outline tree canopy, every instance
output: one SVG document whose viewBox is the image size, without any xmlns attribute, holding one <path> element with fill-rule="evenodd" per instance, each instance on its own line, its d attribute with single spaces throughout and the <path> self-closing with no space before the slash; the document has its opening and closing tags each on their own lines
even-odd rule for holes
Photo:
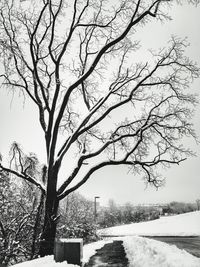
<svg viewBox="0 0 200 267">
<path fill-rule="evenodd" d="M 9 86 L 14 90 L 21 90 L 26 97 L 30 97 L 38 108 L 40 124 L 45 133 L 48 161 L 51 167 L 56 164 L 60 166 L 63 158 L 68 156 L 72 148 L 77 154 L 77 165 L 70 175 L 58 190 L 59 198 L 62 198 L 70 192 L 66 189 L 77 174 L 87 164 L 89 168 L 81 182 L 75 186 L 78 187 L 87 180 L 92 173 L 102 167 L 109 165 L 127 164 L 134 170 L 142 170 L 149 182 L 159 185 L 159 181 L 152 170 L 159 164 L 180 163 L 190 152 L 176 142 L 186 135 L 194 135 L 189 122 L 191 114 L 189 105 L 197 101 L 187 90 L 191 81 L 199 75 L 199 70 L 183 53 L 187 41 L 172 37 L 168 48 L 152 53 L 155 63 L 142 63 L 134 62 L 134 54 L 138 52 L 140 47 L 138 41 L 134 39 L 134 33 L 138 27 L 152 19 L 163 20 L 168 19 L 168 15 L 164 11 L 171 1 L 119 1 L 113 6 L 111 1 L 75 1 L 71 5 L 63 1 L 32 1 L 2 1 L 1 18 L 2 25 L 1 36 L 1 57 L 3 61 L 5 73 L 1 75 L 4 79 L 3 85 Z M 91 168 L 90 160 L 103 154 L 103 160 Z M 59 131 L 63 131 L 64 141 L 61 145 L 58 141 Z M 118 120 L 119 113 L 124 113 L 123 119 Z"/>
</svg>

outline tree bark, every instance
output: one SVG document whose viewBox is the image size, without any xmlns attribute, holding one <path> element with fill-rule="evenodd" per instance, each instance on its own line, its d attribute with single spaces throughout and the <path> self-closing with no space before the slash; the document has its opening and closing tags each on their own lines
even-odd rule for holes
<svg viewBox="0 0 200 267">
<path fill-rule="evenodd" d="M 58 219 L 57 216 L 58 209 L 59 205 L 59 201 L 57 197 L 56 187 L 57 183 L 57 173 L 58 173 L 55 169 L 48 173 L 48 182 L 46 199 L 45 206 L 45 213 L 43 229 L 41 236 L 39 254 L 41 257 L 53 254 L 54 244 L 55 239 L 56 235 L 56 228 Z"/>
<path fill-rule="evenodd" d="M 39 254 L 41 257 L 53 254 L 55 237 L 56 237 L 57 216 L 57 213 L 59 202 L 60 201 L 56 200 L 53 202 L 55 203 L 54 212 L 48 212 L 50 211 L 46 209 L 42 235 L 41 236 L 40 245 Z"/>
<path fill-rule="evenodd" d="M 37 255 L 38 251 L 39 250 L 35 248 L 38 246 L 37 237 L 38 239 L 38 234 L 40 229 L 39 228 L 41 225 L 42 213 L 44 206 L 44 202 L 45 196 L 43 192 L 41 192 L 40 200 L 39 204 L 37 208 L 36 219 L 35 217 L 35 222 L 33 230 L 32 243 L 31 250 L 31 254 L 30 258 L 31 260 Z"/>
</svg>

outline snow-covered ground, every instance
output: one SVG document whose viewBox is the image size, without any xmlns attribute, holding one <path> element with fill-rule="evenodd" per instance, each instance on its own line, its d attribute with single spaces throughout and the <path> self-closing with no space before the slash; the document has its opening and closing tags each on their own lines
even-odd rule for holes
<svg viewBox="0 0 200 267">
<path fill-rule="evenodd" d="M 130 237 L 124 237 L 124 245 L 127 257 L 130 264 L 129 267 L 200 267 L 200 259 L 188 253 L 184 250 L 179 250 L 176 246 L 172 246 L 162 242 L 154 240 L 141 237 Z"/>
<path fill-rule="evenodd" d="M 128 236 L 132 235 L 149 236 L 200 236 L 200 211 L 195 211 L 197 212 L 192 212 L 178 215 L 174 216 L 162 217 L 160 219 L 146 222 L 128 224 L 99 230 L 98 234 L 105 236 Z"/>
<path fill-rule="evenodd" d="M 129 267 L 200 267 L 200 259 L 195 257 L 183 250 L 179 249 L 175 246 L 168 245 L 162 242 L 133 235 L 136 235 L 176 235 L 180 235 L 184 236 L 193 235 L 200 235 L 200 211 L 175 216 L 160 218 L 162 219 L 144 223 L 140 223 L 109 228 L 107 229 L 101 230 L 101 233 L 109 235 L 129 235 L 131 236 L 115 237 L 85 245 L 83 248 L 83 262 L 87 262 L 91 256 L 95 254 L 95 250 L 101 248 L 107 243 L 113 242 L 113 240 L 123 240 L 124 247 L 129 261 Z M 75 267 L 75 265 L 64 263 L 55 263 L 52 256 L 46 257 L 15 265 L 13 266 L 20 267 Z"/>
<path fill-rule="evenodd" d="M 52 256 L 47 256 L 45 257 L 44 257 L 25 262 L 14 265 L 12 266 L 21 267 L 76 267 L 74 266 L 79 267 L 79 266 L 71 264 L 67 264 L 67 262 L 57 263 L 56 264 Z"/>
</svg>

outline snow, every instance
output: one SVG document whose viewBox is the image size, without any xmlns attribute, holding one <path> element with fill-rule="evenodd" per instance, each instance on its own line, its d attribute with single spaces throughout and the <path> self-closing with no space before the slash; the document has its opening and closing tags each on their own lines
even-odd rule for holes
<svg viewBox="0 0 200 267">
<path fill-rule="evenodd" d="M 83 247 L 83 262 L 86 263 L 89 261 L 90 257 L 93 257 L 91 256 L 95 255 L 97 249 L 98 249 L 102 248 L 105 244 L 113 242 L 112 241 L 112 239 L 106 239 L 108 240 L 103 240 L 88 244 Z"/>
<path fill-rule="evenodd" d="M 90 257 L 96 253 L 96 249 L 103 247 L 106 243 L 110 243 L 114 240 L 122 240 L 129 263 L 129 267 L 200 267 L 200 259 L 190 254 L 184 250 L 178 249 L 176 246 L 167 244 L 162 242 L 138 236 L 141 235 L 151 236 L 156 235 L 161 236 L 166 235 L 171 236 L 175 235 L 188 236 L 194 235 L 195 236 L 200 235 L 200 211 L 194 212 L 168 217 L 164 217 L 160 219 L 148 222 L 136 223 L 104 229 L 98 232 L 104 235 L 118 235 L 121 237 L 115 237 L 109 238 L 89 244 L 83 246 L 83 262 L 85 263 L 89 261 Z M 48 257 L 41 258 L 26 262 L 14 265 L 16 267 L 74 267 L 78 265 L 67 264 L 67 262 L 55 263 L 53 256 L 46 256 Z"/>
<path fill-rule="evenodd" d="M 80 238 L 61 238 L 57 240 L 57 242 L 61 242 L 74 243 L 81 243 L 84 241 Z"/>
<path fill-rule="evenodd" d="M 145 222 L 128 224 L 115 227 L 106 228 L 98 231 L 99 235 L 104 236 L 126 236 L 130 235 L 151 236 L 200 236 L 200 211 L 192 212 L 173 216 L 163 217 L 159 218 L 161 219 Z"/>
<path fill-rule="evenodd" d="M 122 238 L 125 250 L 129 263 L 129 267 L 200 267 L 200 259 L 188 253 L 184 250 L 179 250 L 176 246 L 172 245 L 168 245 L 162 242 L 142 237 L 135 237 L 128 237 Z"/>
<path fill-rule="evenodd" d="M 52 256 L 48 256 L 40 258 L 34 260 L 21 263 L 12 266 L 15 267 L 76 267 L 79 265 L 69 264 L 66 261 L 61 263 L 56 263 L 54 260 L 53 254 Z M 105 245 L 107 243 L 113 242 L 112 241 L 112 239 L 106 239 L 108 240 L 103 240 L 95 242 L 90 244 L 84 245 L 83 250 L 83 257 L 82 262 L 85 263 L 89 261 L 90 257 L 94 255 L 95 254 L 97 249 L 99 249 Z"/>
<path fill-rule="evenodd" d="M 100 241 L 89 244 L 84 246 L 83 255 L 83 263 L 87 262 L 91 256 L 95 254 L 96 249 L 100 249 L 102 247 L 107 243 L 111 243 L 114 240 L 122 240 L 129 263 L 129 267 L 192 267 L 200 267 L 200 258 L 195 257 L 183 250 L 178 249 L 176 246 L 170 245 L 170 246 L 162 242 L 142 237 L 130 236 L 131 237 L 114 238 Z M 78 265 L 67 264 L 67 262 L 57 263 L 53 260 L 53 256 L 48 256 L 27 262 L 14 265 L 16 267 L 74 267 Z"/>
<path fill-rule="evenodd" d="M 67 264 L 67 262 L 65 261 L 61 263 L 55 263 L 54 259 L 53 258 L 53 254 L 52 256 L 48 256 L 40 258 L 25 262 L 14 265 L 12 266 L 17 267 L 80 267 L 77 265 L 71 264 Z"/>
</svg>

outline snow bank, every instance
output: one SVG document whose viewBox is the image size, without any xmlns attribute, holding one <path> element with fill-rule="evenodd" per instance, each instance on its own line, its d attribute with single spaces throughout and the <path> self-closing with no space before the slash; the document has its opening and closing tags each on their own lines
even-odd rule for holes
<svg viewBox="0 0 200 267">
<path fill-rule="evenodd" d="M 69 264 L 68 265 L 66 261 L 61 263 L 55 263 L 54 259 L 53 258 L 53 254 L 52 256 L 48 256 L 40 258 L 30 261 L 28 261 L 14 265 L 12 266 L 17 267 L 80 267 L 77 265 Z"/>
<path fill-rule="evenodd" d="M 12 266 L 15 267 L 77 267 L 79 265 L 68 264 L 66 261 L 61 263 L 57 263 L 54 261 L 53 254 L 52 256 L 48 256 L 40 258 L 30 261 L 28 261 L 14 265 Z M 85 263 L 89 261 L 90 257 L 91 257 L 95 254 L 97 249 L 99 249 L 105 245 L 105 244 L 113 242 L 112 241 L 112 239 L 105 239 L 107 240 L 103 240 L 95 242 L 90 244 L 84 245 L 83 250 L 83 260 L 82 258 L 83 263 Z"/>
<path fill-rule="evenodd" d="M 97 234 L 104 236 L 124 236 L 131 235 L 154 236 L 200 236 L 200 211 L 192 212 L 173 216 L 163 217 L 157 220 L 151 221 L 146 222 L 136 223 L 103 229 L 99 230 Z"/>
<path fill-rule="evenodd" d="M 96 250 L 102 248 L 105 244 L 113 242 L 113 240 L 111 239 L 105 239 L 107 240 L 103 240 L 92 243 L 85 245 L 84 244 L 83 251 L 83 263 L 85 263 L 89 261 L 90 257 L 91 257 L 96 254 Z"/>
<path fill-rule="evenodd" d="M 200 259 L 188 253 L 184 250 L 180 250 L 175 246 L 166 244 L 162 242 L 149 239 L 141 237 L 123 237 L 123 243 L 129 263 L 129 267 L 200 267 Z"/>
</svg>

